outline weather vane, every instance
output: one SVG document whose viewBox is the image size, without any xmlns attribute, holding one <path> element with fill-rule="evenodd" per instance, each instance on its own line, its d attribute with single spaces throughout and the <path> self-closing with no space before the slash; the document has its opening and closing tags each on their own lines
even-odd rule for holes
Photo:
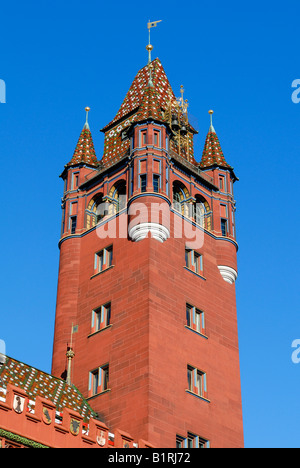
<svg viewBox="0 0 300 468">
<path fill-rule="evenodd" d="M 158 23 L 162 21 L 163 20 L 160 20 L 152 22 L 151 23 L 150 19 L 147 25 L 149 33 L 149 44 L 146 46 L 146 50 L 148 51 L 148 66 L 151 62 L 151 51 L 153 50 L 153 46 L 151 44 L 151 38 L 150 34 L 151 28 L 156 27 Z"/>
</svg>

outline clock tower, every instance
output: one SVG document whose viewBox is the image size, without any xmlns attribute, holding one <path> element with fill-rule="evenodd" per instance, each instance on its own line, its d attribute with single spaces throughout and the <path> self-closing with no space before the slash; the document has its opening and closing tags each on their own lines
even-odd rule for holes
<svg viewBox="0 0 300 468">
<path fill-rule="evenodd" d="M 101 159 L 97 159 L 87 117 L 73 156 L 60 175 L 64 183 L 61 237 L 59 242 L 60 258 L 52 368 L 53 375 L 67 379 L 76 386 L 102 421 L 111 429 L 122 427 L 135 437 L 147 440 L 156 447 L 243 447 L 243 434 L 235 282 L 237 278 L 237 249 L 233 185 L 237 180 L 234 170 L 226 161 L 211 118 L 202 156 L 194 153 L 193 137 L 197 132 L 189 121 L 187 104 L 182 87 L 180 98 L 176 98 L 160 60 L 155 59 L 139 70 L 116 115 L 102 130 L 104 137 L 104 151 Z"/>
</svg>

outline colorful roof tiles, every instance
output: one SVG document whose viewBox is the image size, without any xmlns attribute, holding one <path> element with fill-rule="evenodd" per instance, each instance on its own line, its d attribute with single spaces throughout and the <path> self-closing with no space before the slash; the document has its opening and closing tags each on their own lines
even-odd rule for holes
<svg viewBox="0 0 300 468">
<path fill-rule="evenodd" d="M 101 130 L 105 131 L 112 126 L 118 121 L 122 119 L 129 114 L 138 109 L 142 101 L 143 96 L 149 82 L 150 76 L 150 69 L 148 64 L 138 72 L 127 93 L 121 106 L 114 119 Z M 158 106 L 163 109 L 167 109 L 170 92 L 175 101 L 175 97 L 172 89 L 162 65 L 158 58 L 150 63 L 152 71 L 151 75 L 152 81 L 157 93 L 158 102 Z"/>
<path fill-rule="evenodd" d="M 97 160 L 95 151 L 92 137 L 91 132 L 87 123 L 86 123 L 81 133 L 77 144 L 72 158 L 68 165 L 68 166 L 77 165 L 81 163 L 88 164 L 88 165 L 97 167 L 99 164 L 98 160 Z"/>
<path fill-rule="evenodd" d="M 210 167 L 216 165 L 227 168 L 232 169 L 227 163 L 224 156 L 219 140 L 212 125 L 211 126 L 207 135 L 201 160 L 200 165 L 201 168 L 205 168 Z"/>
<path fill-rule="evenodd" d="M 0 398 L 2 393 L 5 392 L 5 388 L 9 384 L 22 388 L 27 394 L 30 400 L 34 402 L 37 396 L 50 400 L 55 404 L 57 410 L 62 412 L 64 408 L 68 408 L 78 412 L 82 415 L 84 420 L 88 420 L 92 417 L 96 417 L 97 415 L 88 404 L 76 387 L 67 384 L 65 381 L 11 358 L 7 357 L 4 365 L 0 367 Z"/>
</svg>

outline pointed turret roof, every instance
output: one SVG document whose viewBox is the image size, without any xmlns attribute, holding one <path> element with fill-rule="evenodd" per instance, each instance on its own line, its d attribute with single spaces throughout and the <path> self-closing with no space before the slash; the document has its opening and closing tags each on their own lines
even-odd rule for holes
<svg viewBox="0 0 300 468">
<path fill-rule="evenodd" d="M 200 165 L 201 168 L 205 168 L 210 167 L 216 165 L 224 167 L 231 168 L 227 163 L 224 156 L 219 140 L 213 128 L 210 128 L 207 135 L 201 160 Z"/>
<path fill-rule="evenodd" d="M 121 106 L 114 119 L 101 130 L 105 132 L 117 122 L 124 119 L 128 115 L 133 113 L 138 110 L 142 102 L 145 91 L 150 80 L 156 91 L 157 105 L 159 109 L 167 109 L 171 93 L 174 100 L 176 99 L 160 60 L 157 58 L 151 62 L 151 64 L 144 67 L 138 72 L 129 89 L 125 97 Z M 150 68 L 151 70 L 151 81 L 150 78 Z"/>
<path fill-rule="evenodd" d="M 97 160 L 95 151 L 92 137 L 87 118 L 85 124 L 82 130 L 71 161 L 66 165 L 68 166 L 77 165 L 81 163 L 87 164 L 91 166 L 98 166 L 99 164 L 98 160 Z M 87 116 L 90 109 L 86 107 Z"/>
<path fill-rule="evenodd" d="M 230 165 L 228 165 L 225 159 L 219 140 L 212 123 L 212 117 L 213 111 L 209 111 L 211 119 L 210 127 L 207 135 L 201 160 L 200 165 L 201 168 L 207 168 L 215 165 L 227 168 L 232 169 Z"/>
</svg>

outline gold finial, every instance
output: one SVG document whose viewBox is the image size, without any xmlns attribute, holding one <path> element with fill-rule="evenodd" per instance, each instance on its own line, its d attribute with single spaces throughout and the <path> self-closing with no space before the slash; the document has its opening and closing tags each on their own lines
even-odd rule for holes
<svg viewBox="0 0 300 468">
<path fill-rule="evenodd" d="M 210 115 L 210 129 L 209 129 L 210 131 L 215 133 L 215 132 L 212 121 L 212 116 L 214 112 L 213 110 L 209 110 L 208 112 Z"/>
<path fill-rule="evenodd" d="M 89 129 L 88 118 L 88 114 L 90 110 L 90 109 L 89 107 L 85 107 L 86 115 L 86 120 L 84 128 Z"/>
</svg>

